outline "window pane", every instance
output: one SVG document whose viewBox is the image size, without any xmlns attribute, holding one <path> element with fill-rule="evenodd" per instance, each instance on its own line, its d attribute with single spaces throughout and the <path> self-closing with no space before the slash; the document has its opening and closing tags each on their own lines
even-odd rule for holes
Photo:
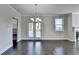
<svg viewBox="0 0 79 59">
<path fill-rule="evenodd" d="M 33 23 L 29 23 L 29 37 L 33 37 Z"/>
<path fill-rule="evenodd" d="M 63 23 L 63 19 L 57 19 L 55 20 L 56 24 L 62 24 Z"/>
<path fill-rule="evenodd" d="M 61 24 L 58 25 L 57 23 L 56 28 L 58 27 L 63 28 L 62 24 L 60 25 Z"/>
<path fill-rule="evenodd" d="M 41 23 L 36 23 L 36 37 L 40 37 L 41 33 Z"/>
</svg>

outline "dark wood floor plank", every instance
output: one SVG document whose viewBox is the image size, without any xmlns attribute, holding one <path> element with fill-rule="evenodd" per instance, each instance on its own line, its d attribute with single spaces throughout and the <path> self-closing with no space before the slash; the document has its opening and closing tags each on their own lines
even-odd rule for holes
<svg viewBox="0 0 79 59">
<path fill-rule="evenodd" d="M 77 54 L 79 55 L 79 45 L 77 44 L 75 44 L 69 41 L 59 40 L 48 40 L 44 41 L 46 40 L 42 41 L 38 40 L 40 41 L 29 41 L 23 40 L 25 41 L 20 41 L 15 49 L 11 48 L 1 55 L 76 55 L 74 54 L 78 55 Z"/>
</svg>

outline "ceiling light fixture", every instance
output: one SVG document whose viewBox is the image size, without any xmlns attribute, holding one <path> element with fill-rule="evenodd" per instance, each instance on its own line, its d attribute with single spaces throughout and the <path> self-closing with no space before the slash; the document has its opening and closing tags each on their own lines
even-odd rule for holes
<svg viewBox="0 0 79 59">
<path fill-rule="evenodd" d="M 37 16 L 37 4 L 33 4 L 35 5 L 35 16 Z"/>
<path fill-rule="evenodd" d="M 36 22 L 41 22 L 42 21 L 38 16 L 37 18 L 38 14 L 37 8 L 38 4 L 34 4 L 35 8 L 35 13 L 34 14 L 35 18 L 30 18 L 31 21 Z"/>
</svg>

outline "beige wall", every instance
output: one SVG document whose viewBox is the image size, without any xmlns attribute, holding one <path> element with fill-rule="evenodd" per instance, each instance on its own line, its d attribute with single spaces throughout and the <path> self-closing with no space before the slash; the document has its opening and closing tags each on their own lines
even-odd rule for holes
<svg viewBox="0 0 79 59">
<path fill-rule="evenodd" d="M 72 13 L 72 27 L 79 27 L 79 13 Z"/>
<path fill-rule="evenodd" d="M 76 43 L 76 31 L 79 31 L 79 12 L 73 12 L 72 15 L 72 21 L 73 33 L 73 39 Z"/>
<path fill-rule="evenodd" d="M 16 18 L 20 19 L 20 14 L 11 7 L 8 5 L 0 5 L 0 55 L 2 53 L 12 46 L 12 17 L 16 17 Z M 19 36 L 20 38 L 20 35 Z"/>
<path fill-rule="evenodd" d="M 74 38 L 73 33 L 72 22 L 72 13 L 68 14 L 68 23 L 67 21 L 68 27 L 68 37 L 67 35 L 68 39 L 68 40 L 73 41 L 74 41 L 73 36 Z"/>
<path fill-rule="evenodd" d="M 67 24 L 67 15 L 62 15 L 58 16 L 55 17 L 63 17 L 64 19 L 64 31 L 62 32 L 56 32 L 55 29 L 54 20 L 55 16 L 37 16 L 42 19 L 42 38 L 47 40 L 51 40 L 49 39 L 54 40 L 62 40 L 67 38 L 67 31 L 68 31 L 67 27 L 68 29 Z M 21 19 L 21 36 L 22 40 L 27 40 L 28 36 L 28 29 L 29 17 L 35 17 L 33 16 L 22 16 Z"/>
</svg>

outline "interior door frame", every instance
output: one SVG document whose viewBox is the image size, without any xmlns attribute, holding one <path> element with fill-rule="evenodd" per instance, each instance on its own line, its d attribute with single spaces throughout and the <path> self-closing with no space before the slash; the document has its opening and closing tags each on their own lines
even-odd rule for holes
<svg viewBox="0 0 79 59">
<path fill-rule="evenodd" d="M 16 28 L 17 32 L 16 30 L 17 38 L 16 40 L 18 41 L 18 19 L 14 17 L 12 17 L 12 21 L 15 20 L 16 20 L 17 25 L 16 23 Z M 12 37 L 13 35 L 13 22 L 12 24 Z"/>
</svg>

